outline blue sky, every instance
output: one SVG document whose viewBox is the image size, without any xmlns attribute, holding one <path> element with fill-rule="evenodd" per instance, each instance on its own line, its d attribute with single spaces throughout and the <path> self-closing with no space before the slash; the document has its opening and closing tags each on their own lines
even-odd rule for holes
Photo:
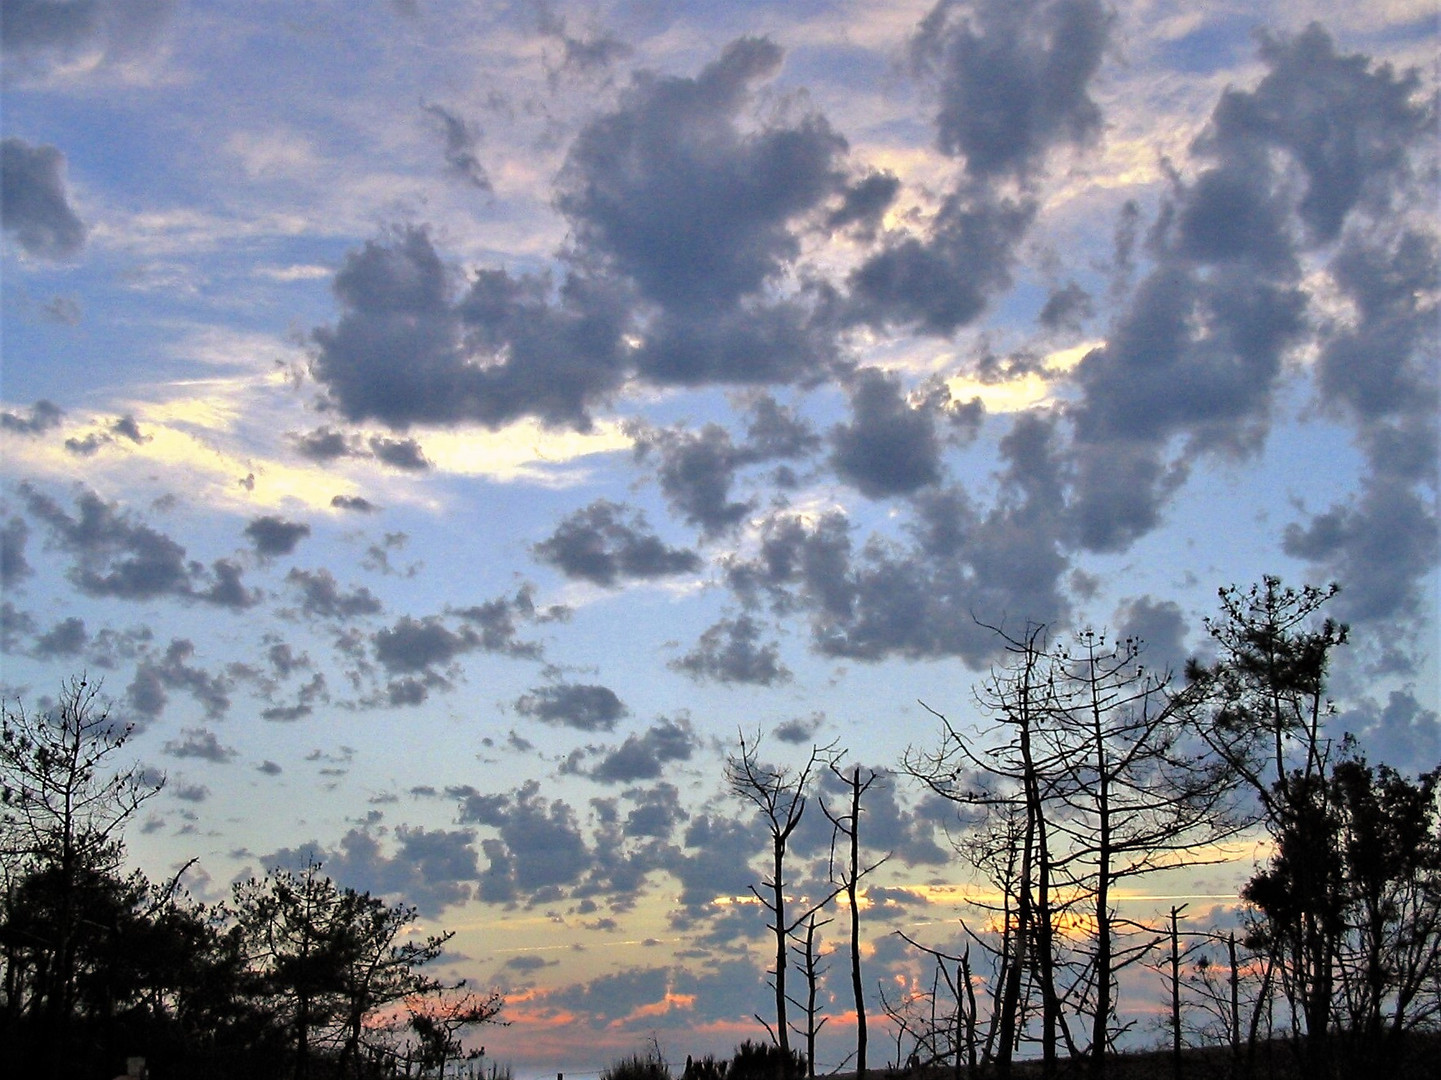
<svg viewBox="0 0 1441 1080">
<path fill-rule="evenodd" d="M 775 761 L 837 739 L 848 760 L 887 770 L 936 732 L 920 701 L 979 725 L 970 688 L 999 654 L 985 623 L 1140 633 L 1159 666 L 1202 651 L 1218 587 L 1271 575 L 1343 586 L 1331 607 L 1354 631 L 1333 673 L 1336 720 L 1375 759 L 1426 769 L 1438 754 L 1436 19 L 1434 4 L 1036 0 L 965 3 L 244 3 L 5 0 L 2 480 L 4 692 L 34 704 L 86 669 L 138 730 L 131 747 L 169 783 L 130 838 L 135 860 L 155 874 L 197 855 L 196 895 L 219 898 L 234 878 L 316 850 L 341 881 L 415 902 L 429 926 L 457 928 L 450 971 L 508 991 L 515 1026 L 485 1040 L 524 1071 L 593 1070 L 654 1032 L 676 1052 L 724 1048 L 759 1029 L 762 920 L 735 903 L 761 850 L 720 775 L 739 730 L 761 731 Z M 888 931 L 906 923 L 954 936 L 957 906 L 937 885 L 966 880 L 899 778 L 876 838 L 903 899 L 876 905 L 876 978 L 908 970 Z M 1195 897 L 1230 894 L 1247 858 L 1176 885 Z"/>
</svg>

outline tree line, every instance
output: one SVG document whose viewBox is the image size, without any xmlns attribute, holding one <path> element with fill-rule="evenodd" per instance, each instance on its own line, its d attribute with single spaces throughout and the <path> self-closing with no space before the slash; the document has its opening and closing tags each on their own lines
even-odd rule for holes
<svg viewBox="0 0 1441 1080">
<path fill-rule="evenodd" d="M 11 1074 L 63 1080 L 112 1077 L 133 1056 L 143 1056 L 156 1076 L 362 1078 L 441 1073 L 447 1061 L 462 1053 L 461 1033 L 473 1025 L 496 1021 L 503 1000 L 430 977 L 423 967 L 439 957 L 450 933 L 415 938 L 410 932 L 416 909 L 335 884 L 314 861 L 298 872 L 280 869 L 234 885 L 229 901 L 208 906 L 193 901 L 180 886 L 184 870 L 162 883 L 125 869 L 124 827 L 164 784 L 139 767 L 117 764 L 131 729 L 113 720 L 96 684 L 78 676 L 65 683 L 54 708 L 40 713 L 6 705 L 0 722 L 0 1039 Z"/>
<path fill-rule="evenodd" d="M 1294 1075 L 1321 1080 L 1368 1067 L 1404 1069 L 1417 1033 L 1441 1022 L 1441 766 L 1413 778 L 1367 760 L 1354 740 L 1327 732 L 1329 662 L 1350 631 L 1322 614 L 1335 589 L 1288 588 L 1272 577 L 1248 589 L 1221 589 L 1219 615 L 1207 622 L 1215 656 L 1179 674 L 1146 666 L 1143 642 L 1085 630 L 1054 641 L 1045 627 L 995 628 L 1005 656 L 972 691 L 986 725 L 978 734 L 935 709 L 936 740 L 906 752 L 898 770 L 952 809 L 947 835 L 965 876 L 988 886 L 959 925 L 959 945 L 903 935 L 930 973 L 929 984 L 879 996 L 894 1063 L 946 1069 L 957 1078 L 1009 1077 L 1020 1057 L 1039 1058 L 1041 1074 L 1105 1077 L 1120 1042 L 1137 1022 L 1120 1008 L 1121 980 L 1150 970 L 1168 989 L 1172 1046 L 1217 1044 L 1233 1077 L 1268 1075 L 1279 1047 Z M 462 1051 L 461 1035 L 473 1025 L 498 1022 L 502 999 L 427 975 L 451 935 L 413 936 L 414 908 L 336 885 L 314 864 L 234 884 L 229 900 L 205 906 L 184 894 L 181 872 L 161 883 L 125 869 L 124 828 L 164 782 L 119 761 L 130 731 L 111 717 L 94 683 L 72 678 L 49 711 L 5 706 L 0 727 L 0 1037 L 14 1069 L 39 1077 L 108 1077 L 139 1048 L 160 1072 L 209 1076 L 380 1077 L 439 1071 Z M 862 919 L 867 881 L 887 860 L 866 844 L 865 799 L 880 776 L 829 744 L 789 767 L 763 761 L 758 738 L 742 737 L 725 770 L 729 790 L 757 813 L 769 839 L 765 871 L 752 888 L 771 934 L 769 1045 L 739 1050 L 734 1072 L 814 1077 L 817 1037 L 827 1023 L 822 929 L 841 919 L 856 1043 L 848 1063 L 864 1080 L 871 1058 Z M 1237 929 L 1185 929 L 1180 905 L 1162 919 L 1131 919 L 1119 907 L 1123 891 L 1157 874 L 1228 859 L 1224 843 L 1261 832 L 1270 854 L 1241 889 Z M 829 883 L 820 888 L 794 881 L 792 843 L 810 805 L 830 824 Z M 692 1080 L 717 1080 L 725 1063 L 691 1062 Z M 845 797 L 827 802 L 818 792 L 821 777 Z"/>
<path fill-rule="evenodd" d="M 1308 1080 L 1353 1075 L 1361 1068 L 1406 1068 L 1419 1030 L 1437 1030 L 1441 1010 L 1441 766 L 1412 778 L 1368 760 L 1354 739 L 1327 731 L 1329 663 L 1350 632 L 1321 611 L 1337 588 L 1291 588 L 1271 576 L 1253 587 L 1220 589 L 1220 613 L 1206 622 L 1215 656 L 1178 674 L 1148 667 L 1139 639 L 1112 640 L 1090 629 L 1053 641 L 1043 625 L 995 629 L 1007 657 L 974 687 L 975 704 L 989 725 L 978 734 L 928 707 L 940 727 L 934 745 L 908 749 L 899 770 L 953 808 L 948 834 L 958 860 L 995 900 L 972 900 L 959 945 L 941 946 L 901 933 L 932 971 L 929 987 L 879 994 L 899 1065 L 944 1067 L 957 1077 L 1009 1077 L 1019 1057 L 1039 1057 L 1041 1075 L 1106 1076 L 1120 1041 L 1138 1023 L 1118 1006 L 1121 978 L 1148 970 L 1166 986 L 1177 1075 L 1184 1046 L 1219 1045 L 1231 1077 L 1270 1075 L 1280 1066 Z M 743 736 L 727 770 L 732 792 L 756 808 L 772 842 L 765 874 L 754 889 L 774 940 L 771 1017 L 757 1016 L 793 1072 L 814 1075 L 815 1035 L 828 1019 L 817 1009 L 815 931 L 838 901 L 846 918 L 857 1041 L 849 1062 L 863 1079 L 869 1064 L 857 883 L 885 860 L 862 857 L 863 794 L 876 775 L 840 768 L 837 746 L 814 747 L 799 767 L 763 764 L 754 741 Z M 1158 874 L 1229 860 L 1225 842 L 1259 834 L 1269 839 L 1267 858 L 1240 890 L 1240 932 L 1184 929 L 1184 904 L 1149 922 L 1128 917 L 1119 908 L 1122 891 Z M 851 799 L 839 810 L 820 803 L 834 830 L 829 889 L 798 888 L 787 874 L 788 844 L 826 768 L 847 779 Z M 792 1051 L 791 1035 L 806 1040 L 807 1054 Z"/>
</svg>

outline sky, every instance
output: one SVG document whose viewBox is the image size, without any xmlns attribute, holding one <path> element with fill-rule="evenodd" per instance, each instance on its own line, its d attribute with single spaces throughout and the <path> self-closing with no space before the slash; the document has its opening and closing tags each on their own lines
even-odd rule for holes
<svg viewBox="0 0 1441 1080">
<path fill-rule="evenodd" d="M 1370 758 L 1415 771 L 1438 763 L 1437 13 L 1429 0 L 841 2 L 3 0 L 3 380 L 0 384 L 0 567 L 4 697 L 43 708 L 70 673 L 88 672 L 135 731 L 126 749 L 167 781 L 127 836 L 135 862 L 157 877 L 195 856 L 191 892 L 221 900 L 233 880 L 316 856 L 339 882 L 413 903 L 426 930 L 456 930 L 441 972 L 505 991 L 511 1024 L 480 1039 L 520 1077 L 592 1072 L 655 1036 L 667 1055 L 720 1051 L 763 1033 L 765 921 L 746 897 L 766 840 L 722 776 L 743 732 L 770 762 L 797 766 L 818 743 L 883 774 L 864 820 L 875 853 L 892 853 L 867 907 L 869 977 L 902 991 L 919 968 L 892 930 L 954 943 L 971 877 L 945 841 L 946 812 L 897 773 L 904 755 L 937 743 L 936 711 L 982 732 L 973 687 L 1001 657 L 995 627 L 1139 634 L 1155 671 L 1204 655 L 1219 588 L 1263 577 L 1342 586 L 1327 609 L 1352 627 L 1332 672 L 1333 734 L 1353 732 Z M 1145 888 L 1224 918 L 1255 853 Z M 825 833 L 812 812 L 796 852 L 802 881 L 824 877 Z M 822 1063 L 841 1060 L 849 1029 L 838 1015 Z"/>
</svg>

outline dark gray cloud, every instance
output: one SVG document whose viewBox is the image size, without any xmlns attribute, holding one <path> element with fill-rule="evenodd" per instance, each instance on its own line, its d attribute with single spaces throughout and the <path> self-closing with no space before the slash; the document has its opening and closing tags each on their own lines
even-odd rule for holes
<svg viewBox="0 0 1441 1080">
<path fill-rule="evenodd" d="M 189 662 L 195 654 L 194 643 L 187 639 L 172 639 L 164 654 L 144 656 L 137 665 L 131 682 L 126 691 L 126 702 L 140 717 L 147 720 L 156 718 L 165 710 L 171 691 L 182 691 L 190 694 L 204 709 L 207 717 L 213 719 L 223 716 L 230 709 L 232 680 L 224 674 L 213 674 Z"/>
<path fill-rule="evenodd" d="M 1064 504 L 1051 441 L 1053 421 L 1023 413 L 999 446 L 1007 467 L 999 474 L 1000 494 L 995 506 L 982 513 L 960 489 L 925 489 L 912 500 L 916 512 L 909 545 L 876 537 L 857 549 L 849 519 L 839 511 L 808 520 L 787 511 L 774 512 L 761 526 L 759 551 L 750 559 L 733 558 L 726 564 L 727 582 L 744 605 L 767 605 L 778 614 L 804 613 L 809 617 L 812 647 L 822 654 L 868 660 L 957 656 L 976 666 L 995 654 L 997 637 L 976 621 L 997 625 L 1028 619 L 1051 622 L 1068 611 L 1059 583 L 1068 563 L 1058 541 L 1064 530 Z"/>
<path fill-rule="evenodd" d="M 975 177 L 1026 176 L 1056 145 L 1084 143 L 1095 136 L 1101 128 L 1101 112 L 1089 95 L 1089 87 L 1106 49 L 1112 17 L 1098 0 L 984 0 L 963 4 L 953 0 L 940 0 L 921 24 L 911 44 L 911 58 L 917 72 L 935 81 L 939 99 L 936 145 L 944 153 L 964 158 L 966 171 Z"/>
<path fill-rule="evenodd" d="M 543 650 L 539 643 L 523 641 L 518 637 L 519 625 L 563 621 L 570 617 L 570 609 L 561 605 L 552 605 L 543 609 L 537 608 L 534 602 L 534 589 L 524 585 L 511 597 L 501 597 L 465 608 L 453 609 L 450 613 L 463 619 L 479 631 L 479 646 L 483 651 L 527 658 L 539 658 Z"/>
<path fill-rule="evenodd" d="M 15 585 L 33 572 L 25 554 L 25 550 L 29 534 L 29 527 L 23 518 L 16 516 L 8 518 L 0 529 L 0 584 L 7 588 Z"/>
<path fill-rule="evenodd" d="M 301 612 L 309 617 L 342 621 L 378 613 L 382 610 L 382 603 L 365 586 L 359 586 L 349 592 L 343 591 L 332 574 L 324 568 L 309 571 L 297 567 L 290 570 L 284 579 L 301 595 Z"/>
<path fill-rule="evenodd" d="M 105 502 L 96 493 L 82 488 L 76 498 L 76 516 L 71 516 L 53 499 L 28 484 L 20 486 L 29 511 L 48 526 L 52 542 L 77 557 L 67 574 L 74 585 L 89 596 L 134 600 L 148 600 L 167 595 L 240 610 L 255 606 L 261 594 L 244 586 L 241 567 L 227 559 L 216 559 L 209 568 L 187 559 L 185 547 L 140 521 L 114 503 Z"/>
<path fill-rule="evenodd" d="M 373 435 L 367 442 L 377 459 L 393 467 L 407 471 L 424 471 L 430 468 L 431 464 L 425 456 L 419 443 L 413 439 L 399 439 Z"/>
<path fill-rule="evenodd" d="M 41 659 L 52 659 L 57 657 L 78 655 L 90 640 L 83 618 L 71 616 L 54 624 L 50 629 L 37 637 L 32 648 L 32 654 Z"/>
<path fill-rule="evenodd" d="M 700 742 L 688 718 L 679 718 L 674 720 L 662 720 L 641 734 L 628 736 L 621 746 L 607 752 L 588 775 L 604 783 L 629 784 L 642 780 L 654 779 L 664 774 L 668 763 L 689 760 Z"/>
<path fill-rule="evenodd" d="M 26 435 L 38 435 L 59 426 L 64 415 L 64 411 L 48 400 L 38 400 L 30 409 L 28 415 L 8 410 L 0 410 L 0 430 Z"/>
<path fill-rule="evenodd" d="M 310 535 L 312 529 L 308 524 L 289 521 L 274 515 L 266 515 L 250 520 L 243 532 L 252 542 L 258 555 L 265 557 L 277 557 L 291 554 L 302 540 Z"/>
<path fill-rule="evenodd" d="M 9 136 L 0 141 L 0 220 L 6 233 L 12 236 L 26 253 L 46 260 L 64 260 L 78 255 L 84 247 L 88 231 L 72 208 L 65 180 L 65 157 L 56 147 L 47 145 L 32 145 L 17 137 Z M 5 41 L 9 44 L 9 23 L 7 18 Z"/>
<path fill-rule="evenodd" d="M 838 474 L 871 499 L 907 493 L 941 480 L 941 445 L 930 410 L 912 407 L 906 400 L 899 381 L 872 367 L 860 370 L 849 387 L 852 416 L 851 423 L 839 425 L 830 433 L 833 446 L 832 462 Z"/>
<path fill-rule="evenodd" d="M 475 423 L 496 427 L 532 415 L 550 424 L 588 427 L 590 404 L 618 387 L 623 373 L 619 338 L 625 311 L 607 288 L 571 276 L 556 293 L 546 277 L 513 277 L 501 270 L 479 271 L 461 296 L 424 229 L 407 228 L 348 255 L 333 285 L 342 313 L 338 324 L 313 331 L 317 349 L 310 372 L 325 389 L 327 403 L 350 420 L 375 419 L 399 429 L 415 423 L 446 424 Z"/>
<path fill-rule="evenodd" d="M 560 43 L 563 50 L 560 62 L 550 68 L 553 83 L 561 74 L 570 73 L 583 76 L 603 72 L 632 52 L 631 47 L 608 33 L 595 31 L 579 36 L 571 34 L 568 30 L 567 20 L 546 2 L 538 3 L 537 27 L 541 34 Z"/>
<path fill-rule="evenodd" d="M 153 437 L 143 433 L 134 417 L 126 415 L 113 421 L 100 431 L 92 431 L 82 438 L 71 437 L 66 439 L 64 445 L 67 451 L 82 456 L 91 456 L 102 447 L 113 443 L 122 438 L 136 445 L 142 445 L 151 441 Z"/>
<path fill-rule="evenodd" d="M 238 755 L 233 748 L 223 746 L 214 732 L 204 728 L 185 728 L 181 730 L 181 738 L 176 740 L 167 740 L 164 747 L 165 753 L 175 758 L 195 758 L 218 764 L 228 763 Z"/>
<path fill-rule="evenodd" d="M 694 572 L 700 568 L 701 560 L 695 552 L 668 546 L 650 530 L 643 514 L 603 498 L 563 518 L 550 537 L 532 546 L 531 551 L 537 560 L 555 567 L 568 576 L 611 588 L 628 580 L 643 580 Z"/>
<path fill-rule="evenodd" d="M 830 229 L 849 229 L 862 239 L 873 239 L 886 211 L 894 201 L 900 190 L 900 181 L 894 174 L 874 170 L 846 188 L 841 203 L 825 220 Z"/>
<path fill-rule="evenodd" d="M 487 841 L 483 846 L 490 861 L 490 879 L 482 878 L 483 899 L 487 888 L 493 898 L 509 900 L 528 895 L 532 903 L 537 895 L 558 895 L 553 891 L 578 884 L 593 864 L 594 856 L 587 844 L 574 810 L 563 800 L 546 801 L 540 794 L 538 782 L 530 781 L 511 795 L 474 796 L 462 803 L 460 823 L 492 826 L 498 830 L 499 841 Z"/>
<path fill-rule="evenodd" d="M 1063 329 L 1078 333 L 1083 322 L 1094 315 L 1094 305 L 1089 294 L 1073 281 L 1051 293 L 1038 316 L 1039 323 L 1048 330 Z"/>
<path fill-rule="evenodd" d="M 1418 700 L 1412 688 L 1390 691 L 1384 706 L 1369 701 L 1328 721 L 1328 729 L 1334 732 L 1348 732 L 1355 735 L 1368 760 L 1378 763 L 1386 763 L 1405 770 L 1436 761 L 1441 757 L 1441 723 L 1436 710 L 1428 707 Z"/>
<path fill-rule="evenodd" d="M 618 720 L 628 714 L 628 710 L 616 694 L 607 687 L 591 684 L 558 683 L 533 689 L 515 701 L 516 710 L 523 715 L 551 724 L 566 726 L 585 731 L 612 730 Z"/>
<path fill-rule="evenodd" d="M 307 433 L 290 433 L 289 437 L 298 451 L 305 457 L 311 460 L 324 463 L 344 457 L 357 456 L 360 452 L 353 437 L 328 426 L 324 426 Z"/>
<path fill-rule="evenodd" d="M 480 874 L 473 830 L 444 831 L 401 825 L 394 830 L 394 852 L 387 853 L 375 835 L 366 828 L 349 830 L 335 850 L 327 851 L 314 843 L 293 849 L 282 849 L 262 857 L 264 865 L 300 870 L 311 860 L 322 861 L 326 873 L 341 885 L 411 904 L 425 918 L 437 918 L 449 907 L 467 901 Z"/>
<path fill-rule="evenodd" d="M 375 657 L 391 674 L 419 673 L 435 665 L 446 665 L 462 654 L 480 648 L 481 636 L 468 624 L 452 631 L 438 616 L 429 616 L 419 619 L 403 615 L 392 627 L 380 629 L 374 636 Z"/>
<path fill-rule="evenodd" d="M 807 116 L 794 127 L 770 127 L 744 134 L 737 123 L 753 84 L 774 75 L 783 60 L 780 48 L 764 39 L 744 38 L 733 42 L 695 78 L 638 74 L 615 112 L 597 119 L 580 133 L 570 151 L 557 204 L 571 220 L 581 244 L 635 282 L 642 295 L 673 315 L 711 310 L 734 311 L 741 297 L 754 295 L 800 251 L 790 221 L 820 204 L 838 185 L 836 162 L 846 145 L 818 116 Z"/>
<path fill-rule="evenodd" d="M 922 236 L 900 234 L 887 238 L 883 246 L 850 274 L 849 319 L 875 326 L 908 325 L 926 334 L 947 337 L 982 314 L 990 298 L 1010 284 L 1014 249 L 1033 220 L 1037 209 L 1033 200 L 1000 198 L 982 189 L 957 190 L 946 197 Z"/>
<path fill-rule="evenodd" d="M 734 619 L 723 619 L 703 632 L 695 648 L 683 656 L 670 662 L 668 666 L 698 680 L 710 679 L 723 683 L 739 683 L 764 686 L 773 686 L 790 681 L 792 674 L 779 658 L 779 648 L 776 642 L 761 643 L 763 628 L 753 617 L 744 614 Z"/>
<path fill-rule="evenodd" d="M 174 6 L 173 0 L 5 0 L 0 5 L 0 19 L 4 25 L 3 50 L 7 63 L 16 65 L 20 73 L 42 75 L 55 67 L 83 59 L 102 65 L 125 63 L 156 49 Z"/>
<path fill-rule="evenodd" d="M 339 509 L 363 513 L 369 513 L 377 511 L 379 507 L 363 497 L 355 496 L 336 495 L 331 500 L 331 505 Z"/>
<path fill-rule="evenodd" d="M 700 528 L 708 537 L 723 534 L 738 524 L 753 507 L 753 503 L 733 501 L 729 496 L 738 468 L 750 460 L 749 454 L 734 445 L 728 432 L 718 424 L 707 424 L 698 431 L 679 429 L 649 429 L 632 431 L 638 459 L 645 460 L 653 452 L 659 455 L 658 479 L 669 504 L 685 521 Z"/>
<path fill-rule="evenodd" d="M 920 865 L 944 866 L 952 862 L 954 854 L 936 843 L 935 822 L 899 802 L 895 775 L 884 769 L 873 769 L 862 765 L 860 775 L 862 785 L 873 774 L 876 778 L 862 797 L 860 840 L 868 863 L 888 855 L 912 867 Z M 845 765 L 842 777 L 828 769 L 819 774 L 818 794 L 833 816 L 844 817 L 850 813 L 850 781 L 855 765 Z"/>
<path fill-rule="evenodd" d="M 623 828 L 626 838 L 648 838 L 668 842 L 675 830 L 688 819 L 689 815 L 683 807 L 678 789 L 670 783 L 661 783 L 652 788 L 635 788 L 626 792 L 626 798 L 634 804 L 626 815 Z M 677 747 L 665 751 L 673 756 L 667 759 L 686 759 L 688 754 L 681 756 Z"/>
<path fill-rule="evenodd" d="M 1187 623 L 1179 605 L 1172 601 L 1159 600 L 1146 596 L 1126 600 L 1116 611 L 1114 631 L 1109 635 L 1114 641 L 1129 637 L 1139 639 L 1143 647 L 1141 661 L 1149 671 L 1159 676 L 1169 672 L 1179 678 L 1192 651 L 1187 647 Z"/>
<path fill-rule="evenodd" d="M 444 143 L 444 156 L 448 173 L 480 191 L 492 192 L 492 184 L 477 152 L 482 133 L 479 127 L 439 104 L 428 103 L 421 106 L 423 111 L 436 122 Z"/>
<path fill-rule="evenodd" d="M 813 742 L 816 733 L 824 722 L 824 716 L 818 712 L 806 718 L 793 718 L 777 725 L 771 732 L 780 742 L 794 745 L 809 744 Z"/>
</svg>

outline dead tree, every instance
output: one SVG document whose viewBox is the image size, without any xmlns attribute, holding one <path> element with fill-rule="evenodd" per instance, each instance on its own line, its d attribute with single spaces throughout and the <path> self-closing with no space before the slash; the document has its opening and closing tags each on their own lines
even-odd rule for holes
<svg viewBox="0 0 1441 1080">
<path fill-rule="evenodd" d="M 868 1034 L 861 960 L 859 904 L 858 889 L 860 881 L 888 860 L 889 854 L 866 867 L 861 866 L 859 828 L 863 797 L 878 777 L 871 769 L 863 782 L 861 765 L 856 765 L 848 778 L 833 761 L 830 766 L 832 773 L 847 785 L 850 796 L 848 812 L 836 814 L 822 801 L 822 809 L 833 826 L 831 862 L 831 880 L 846 894 L 850 924 L 850 963 L 853 998 L 856 1012 L 856 1080 L 865 1080 L 867 1069 L 867 1052 Z M 844 838 L 846 849 L 845 863 L 837 877 L 835 842 L 836 838 Z"/>
<path fill-rule="evenodd" d="M 789 841 L 800 823 L 807 801 L 807 790 L 817 766 L 830 760 L 836 744 L 812 748 L 804 765 L 798 769 L 761 763 L 758 757 L 759 735 L 748 743 L 743 731 L 739 736 L 740 753 L 727 758 L 726 779 L 732 793 L 756 808 L 769 834 L 771 845 L 771 868 L 768 876 L 749 888 L 769 916 L 768 928 L 775 938 L 775 967 L 771 972 L 775 999 L 775 1027 L 758 1017 L 782 1053 L 783 1060 L 790 1061 L 790 1049 L 786 983 L 788 942 L 798 927 L 833 898 L 836 892 L 794 914 L 790 910 L 785 868 Z"/>
</svg>

